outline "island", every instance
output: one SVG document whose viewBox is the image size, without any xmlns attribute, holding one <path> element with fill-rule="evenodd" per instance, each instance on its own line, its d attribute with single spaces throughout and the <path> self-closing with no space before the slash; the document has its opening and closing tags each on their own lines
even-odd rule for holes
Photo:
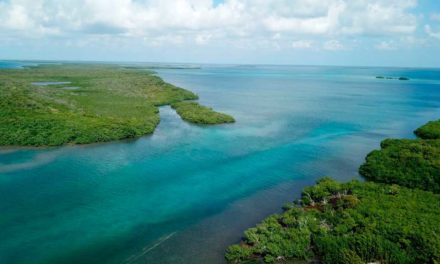
<svg viewBox="0 0 440 264">
<path fill-rule="evenodd" d="M 66 144 L 84 144 L 134 138 L 153 133 L 160 120 L 158 106 L 172 105 L 179 106 L 179 103 L 188 100 L 197 100 L 198 96 L 192 92 L 165 82 L 152 71 L 141 69 L 121 67 L 116 65 L 70 64 L 27 66 L 23 69 L 0 69 L 0 146 L 56 146 Z M 226 114 L 217 113 L 204 106 L 198 105 L 188 118 L 187 111 L 178 111 L 184 120 L 199 124 L 211 124 L 224 123 Z"/>
<path fill-rule="evenodd" d="M 440 259 L 440 183 L 440 147 L 438 121 L 429 123 L 416 131 L 423 131 L 430 136 L 412 140 L 404 139 L 388 139 L 382 142 L 382 149 L 374 151 L 367 156 L 365 164 L 360 167 L 360 173 L 370 181 L 362 182 L 355 180 L 345 183 L 340 183 L 328 177 L 319 180 L 316 185 L 304 189 L 299 200 L 285 205 L 283 213 L 272 215 L 256 226 L 247 230 L 241 242 L 228 248 L 225 255 L 228 263 L 307 263 L 315 261 L 326 264 L 340 263 L 345 264 L 378 263 L 438 263 Z"/>
<path fill-rule="evenodd" d="M 407 81 L 411 79 L 407 77 L 386 77 L 379 75 L 381 76 L 376 76 L 376 79 L 385 79 L 389 80 L 396 79 L 402 81 Z"/>
</svg>

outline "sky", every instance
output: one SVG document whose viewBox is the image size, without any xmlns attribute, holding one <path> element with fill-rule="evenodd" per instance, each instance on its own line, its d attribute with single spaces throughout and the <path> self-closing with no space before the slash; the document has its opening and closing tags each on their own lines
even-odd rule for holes
<svg viewBox="0 0 440 264">
<path fill-rule="evenodd" d="M 440 67 L 440 0 L 213 0 L 0 0 L 0 59 L 23 60 L 125 61 L 154 62 L 249 64 L 337 65 L 428 67 Z"/>
</svg>

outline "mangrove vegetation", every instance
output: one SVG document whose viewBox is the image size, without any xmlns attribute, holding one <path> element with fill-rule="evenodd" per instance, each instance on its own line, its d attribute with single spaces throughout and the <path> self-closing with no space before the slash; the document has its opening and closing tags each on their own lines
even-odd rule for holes
<svg viewBox="0 0 440 264">
<path fill-rule="evenodd" d="M 127 68 L 111 65 L 60 64 L 62 65 L 43 65 L 21 69 L 0 69 L 0 145 L 41 146 L 49 146 L 62 145 L 67 143 L 76 144 L 82 144 L 138 137 L 143 135 L 152 133 L 160 120 L 158 107 L 177 103 L 186 100 L 195 100 L 199 97 L 190 91 L 177 87 L 165 82 L 151 71 Z M 207 113 L 198 110 L 194 115 Z M 204 117 L 198 117 L 203 123 Z"/>
<path fill-rule="evenodd" d="M 413 188 L 417 188 L 431 191 L 436 193 L 440 193 L 440 140 L 426 140 L 418 139 L 414 140 L 400 139 L 386 139 L 381 144 L 381 150 L 376 150 L 372 152 L 367 156 L 366 161 L 360 168 L 359 172 L 366 178 L 373 181 L 393 184 L 394 183 Z"/>
<path fill-rule="evenodd" d="M 174 103 L 170 106 L 179 114 L 182 119 L 191 123 L 200 124 L 212 124 L 210 125 L 216 124 L 231 123 L 236 122 L 232 116 L 214 111 L 213 109 L 199 104 L 197 102 L 185 101 L 183 102 Z"/>
<path fill-rule="evenodd" d="M 414 133 L 420 138 L 425 139 L 440 139 L 440 120 L 436 120 L 438 121 L 431 121 L 417 129 Z"/>
<path fill-rule="evenodd" d="M 425 137 L 417 133 L 422 138 L 414 140 L 406 140 L 388 139 L 382 142 L 382 149 L 369 154 L 364 165 L 360 169 L 361 174 L 371 181 L 367 182 L 352 181 L 347 183 L 340 183 L 330 178 L 323 178 L 315 185 L 304 189 L 300 199 L 286 205 L 284 213 L 272 215 L 256 226 L 247 230 L 241 242 L 228 248 L 226 252 L 226 258 L 229 263 L 292 263 L 297 260 L 307 261 L 315 261 L 326 264 L 389 263 L 440 263 L 440 196 L 439 192 L 440 160 L 440 140 L 433 136 L 438 125 L 437 121 L 429 123 L 416 131 L 424 130 L 429 136 Z"/>
</svg>

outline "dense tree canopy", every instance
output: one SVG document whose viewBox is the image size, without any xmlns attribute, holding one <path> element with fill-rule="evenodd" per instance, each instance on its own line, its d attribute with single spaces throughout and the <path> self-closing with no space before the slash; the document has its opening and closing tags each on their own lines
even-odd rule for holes
<svg viewBox="0 0 440 264">
<path fill-rule="evenodd" d="M 360 168 L 360 174 L 373 181 L 387 183 L 394 183 L 413 188 L 417 188 L 432 191 L 436 193 L 440 193 L 440 140 L 409 140 L 387 139 L 381 143 L 381 150 L 376 150 L 372 152 L 367 156 L 366 161 Z"/>
<path fill-rule="evenodd" d="M 415 134 L 419 137 L 423 139 L 440 139 L 440 120 L 436 120 L 438 121 L 433 121 L 429 122 L 423 126 L 419 128 L 415 131 Z"/>
<path fill-rule="evenodd" d="M 438 121 L 428 123 L 415 133 L 423 139 L 409 140 L 386 139 L 381 144 L 382 149 L 374 151 L 367 156 L 365 164 L 361 166 L 360 171 L 367 179 L 378 182 L 364 182 L 354 181 L 346 183 L 339 183 L 329 178 L 322 179 L 315 185 L 304 189 L 300 200 L 287 206 L 284 213 L 270 216 L 257 226 L 247 230 L 241 243 L 228 247 L 225 258 L 231 263 L 282 262 L 296 260 L 317 260 L 325 264 L 356 264 L 373 262 L 378 263 L 440 263 L 440 193 L 440 165 L 440 140 L 436 139 Z"/>
<path fill-rule="evenodd" d="M 199 124 L 216 124 L 231 123 L 236 122 L 232 116 L 222 113 L 217 112 L 210 108 L 199 104 L 196 102 L 179 102 L 171 105 L 181 117 L 184 120 L 192 123 Z"/>
<path fill-rule="evenodd" d="M 67 64 L 63 65 L 49 65 L 19 69 L 0 69 L 0 145 L 29 145 L 33 146 L 52 145 L 60 145 L 68 143 L 79 144 L 108 141 L 136 137 L 152 133 L 159 122 L 159 113 L 158 106 L 167 105 L 187 100 L 194 100 L 199 97 L 191 92 L 167 83 L 150 71 L 138 68 L 123 68 L 115 66 L 103 65 Z M 220 113 L 206 111 L 204 107 L 198 106 L 202 111 L 195 111 L 189 121 L 195 119 L 203 121 L 223 117 Z"/>
<path fill-rule="evenodd" d="M 382 263 L 432 263 L 440 258 L 440 236 L 432 235 L 440 232 L 440 195 L 420 190 L 413 190 L 395 185 L 388 185 L 370 182 L 364 183 L 356 181 L 342 184 L 328 178 L 323 178 L 315 186 L 304 189 L 299 205 L 291 205 L 284 213 L 271 216 L 255 227 L 247 230 L 243 242 L 228 248 L 226 258 L 231 263 L 244 263 L 261 259 L 269 263 L 285 259 L 298 259 L 309 260 L 315 258 L 319 259 L 322 263 L 344 263 L 348 264 L 378 261 Z"/>
</svg>

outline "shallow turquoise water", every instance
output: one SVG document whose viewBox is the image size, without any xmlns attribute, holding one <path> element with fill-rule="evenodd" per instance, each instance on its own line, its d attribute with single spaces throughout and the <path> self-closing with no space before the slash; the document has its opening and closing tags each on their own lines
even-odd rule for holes
<svg viewBox="0 0 440 264">
<path fill-rule="evenodd" d="M 158 74 L 167 81 L 199 93 L 202 103 L 231 114 L 237 119 L 237 124 L 209 127 L 190 125 L 184 122 L 168 107 L 161 108 L 161 123 L 153 135 L 134 140 L 84 146 L 73 146 L 49 149 L 0 149 L 0 263 L 222 263 L 225 246 L 238 241 L 243 230 L 257 222 L 267 215 L 279 211 L 283 203 L 297 197 L 301 188 L 328 174 L 340 180 L 358 178 L 357 169 L 366 154 L 373 149 L 386 137 L 411 137 L 413 129 L 429 120 L 440 117 L 440 70 L 424 69 L 264 66 L 205 66 L 198 70 L 160 70 Z M 375 75 L 408 76 L 411 81 L 377 80 Z"/>
</svg>

